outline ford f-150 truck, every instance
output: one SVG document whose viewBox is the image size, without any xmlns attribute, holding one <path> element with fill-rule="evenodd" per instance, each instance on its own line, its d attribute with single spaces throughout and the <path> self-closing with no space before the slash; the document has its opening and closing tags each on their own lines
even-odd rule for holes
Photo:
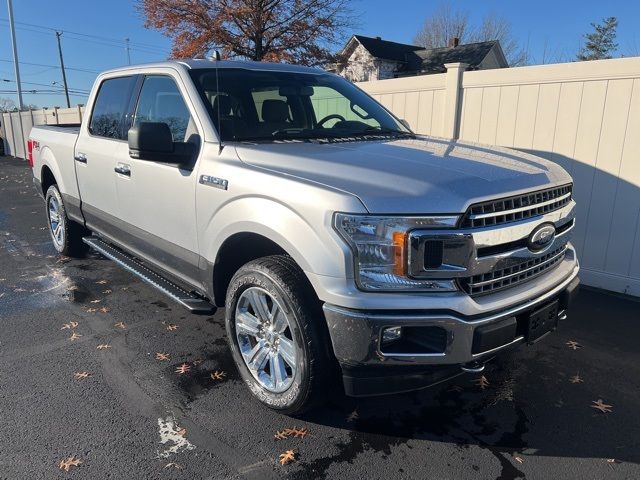
<svg viewBox="0 0 640 480">
<path fill-rule="evenodd" d="M 194 312 L 210 313 L 224 306 L 229 347 L 239 371 L 254 396 L 270 407 L 291 414 L 300 413 L 331 391 L 331 380 L 339 378 L 346 394 L 354 396 L 378 395 L 425 387 L 464 372 L 479 372 L 497 352 L 536 341 L 557 328 L 577 287 L 578 260 L 570 241 L 575 215 L 571 176 L 554 163 L 514 150 L 415 135 L 406 124 L 349 81 L 317 69 L 272 63 L 190 60 L 124 67 L 98 75 L 81 125 L 69 127 L 35 126 L 31 132 L 27 151 L 36 186 L 43 196 L 53 245 L 63 255 L 79 255 L 91 246 Z"/>
</svg>

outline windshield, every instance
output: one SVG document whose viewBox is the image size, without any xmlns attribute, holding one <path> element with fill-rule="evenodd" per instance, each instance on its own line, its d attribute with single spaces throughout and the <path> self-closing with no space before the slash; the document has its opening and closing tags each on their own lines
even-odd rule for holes
<svg viewBox="0 0 640 480">
<path fill-rule="evenodd" d="M 212 120 L 223 141 L 254 141 L 303 140 L 329 138 L 412 135 L 410 131 L 374 100 L 348 81 L 332 74 L 284 72 L 220 68 L 216 79 L 216 69 L 197 69 L 190 72 L 193 79 L 207 107 Z"/>
</svg>

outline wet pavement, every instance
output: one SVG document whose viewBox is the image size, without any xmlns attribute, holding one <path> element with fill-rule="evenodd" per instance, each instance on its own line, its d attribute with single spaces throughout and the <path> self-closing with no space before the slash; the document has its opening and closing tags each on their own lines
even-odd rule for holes
<svg viewBox="0 0 640 480">
<path fill-rule="evenodd" d="M 272 412 L 251 399 L 234 367 L 226 344 L 222 310 L 212 316 L 192 315 L 98 254 L 79 260 L 57 257 L 45 229 L 44 205 L 31 184 L 31 172 L 21 160 L 0 157 L 0 479 L 47 478 L 135 479 L 192 478 L 488 479 L 640 478 L 640 302 L 584 288 L 559 330 L 534 346 L 522 348 L 490 363 L 484 375 L 488 385 L 480 386 L 480 375 L 464 375 L 439 386 L 411 394 L 365 399 L 349 399 L 336 392 L 329 404 L 297 420 Z M 274 439 L 276 432 L 295 427 L 308 429 L 305 437 Z M 283 466 L 277 461 L 285 450 L 294 450 L 295 461 Z M 82 462 L 65 472 L 59 468 L 60 462 L 71 457 Z M 612 410 L 607 414 L 591 407 L 600 399 Z M 185 363 L 186 374 L 175 373 Z"/>
</svg>

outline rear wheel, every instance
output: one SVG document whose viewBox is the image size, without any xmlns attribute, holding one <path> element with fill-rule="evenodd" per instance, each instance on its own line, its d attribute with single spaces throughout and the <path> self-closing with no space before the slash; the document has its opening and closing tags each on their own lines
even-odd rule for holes
<svg viewBox="0 0 640 480">
<path fill-rule="evenodd" d="M 323 322 L 324 318 L 317 299 L 303 272 L 289 256 L 277 255 L 255 260 L 241 267 L 232 279 L 228 289 L 226 301 L 226 327 L 233 357 L 243 379 L 257 399 L 269 407 L 291 415 L 303 413 L 324 398 L 331 365 L 326 349 L 328 345 Z"/>
<path fill-rule="evenodd" d="M 63 255 L 75 257 L 82 256 L 88 251 L 88 246 L 82 241 L 82 237 L 87 234 L 86 229 L 81 225 L 71 220 L 67 216 L 65 206 L 57 185 L 53 185 L 48 188 L 45 197 L 49 232 L 54 246 L 59 253 Z"/>
</svg>

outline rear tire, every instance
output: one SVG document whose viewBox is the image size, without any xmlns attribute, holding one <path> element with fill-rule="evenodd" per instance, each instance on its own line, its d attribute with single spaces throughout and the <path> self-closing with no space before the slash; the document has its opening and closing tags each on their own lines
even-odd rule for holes
<svg viewBox="0 0 640 480">
<path fill-rule="evenodd" d="M 332 365 L 327 349 L 329 342 L 319 301 L 303 272 L 290 256 L 274 255 L 251 261 L 239 269 L 231 280 L 227 293 L 225 319 L 227 334 L 234 361 L 243 379 L 255 397 L 268 407 L 289 415 L 299 415 L 325 399 Z"/>
<path fill-rule="evenodd" d="M 83 236 L 87 236 L 87 230 L 81 225 L 69 219 L 66 213 L 64 202 L 56 184 L 49 186 L 45 196 L 46 207 L 49 231 L 54 247 L 60 254 L 71 257 L 81 257 L 85 255 L 89 248 L 82 240 Z"/>
</svg>

